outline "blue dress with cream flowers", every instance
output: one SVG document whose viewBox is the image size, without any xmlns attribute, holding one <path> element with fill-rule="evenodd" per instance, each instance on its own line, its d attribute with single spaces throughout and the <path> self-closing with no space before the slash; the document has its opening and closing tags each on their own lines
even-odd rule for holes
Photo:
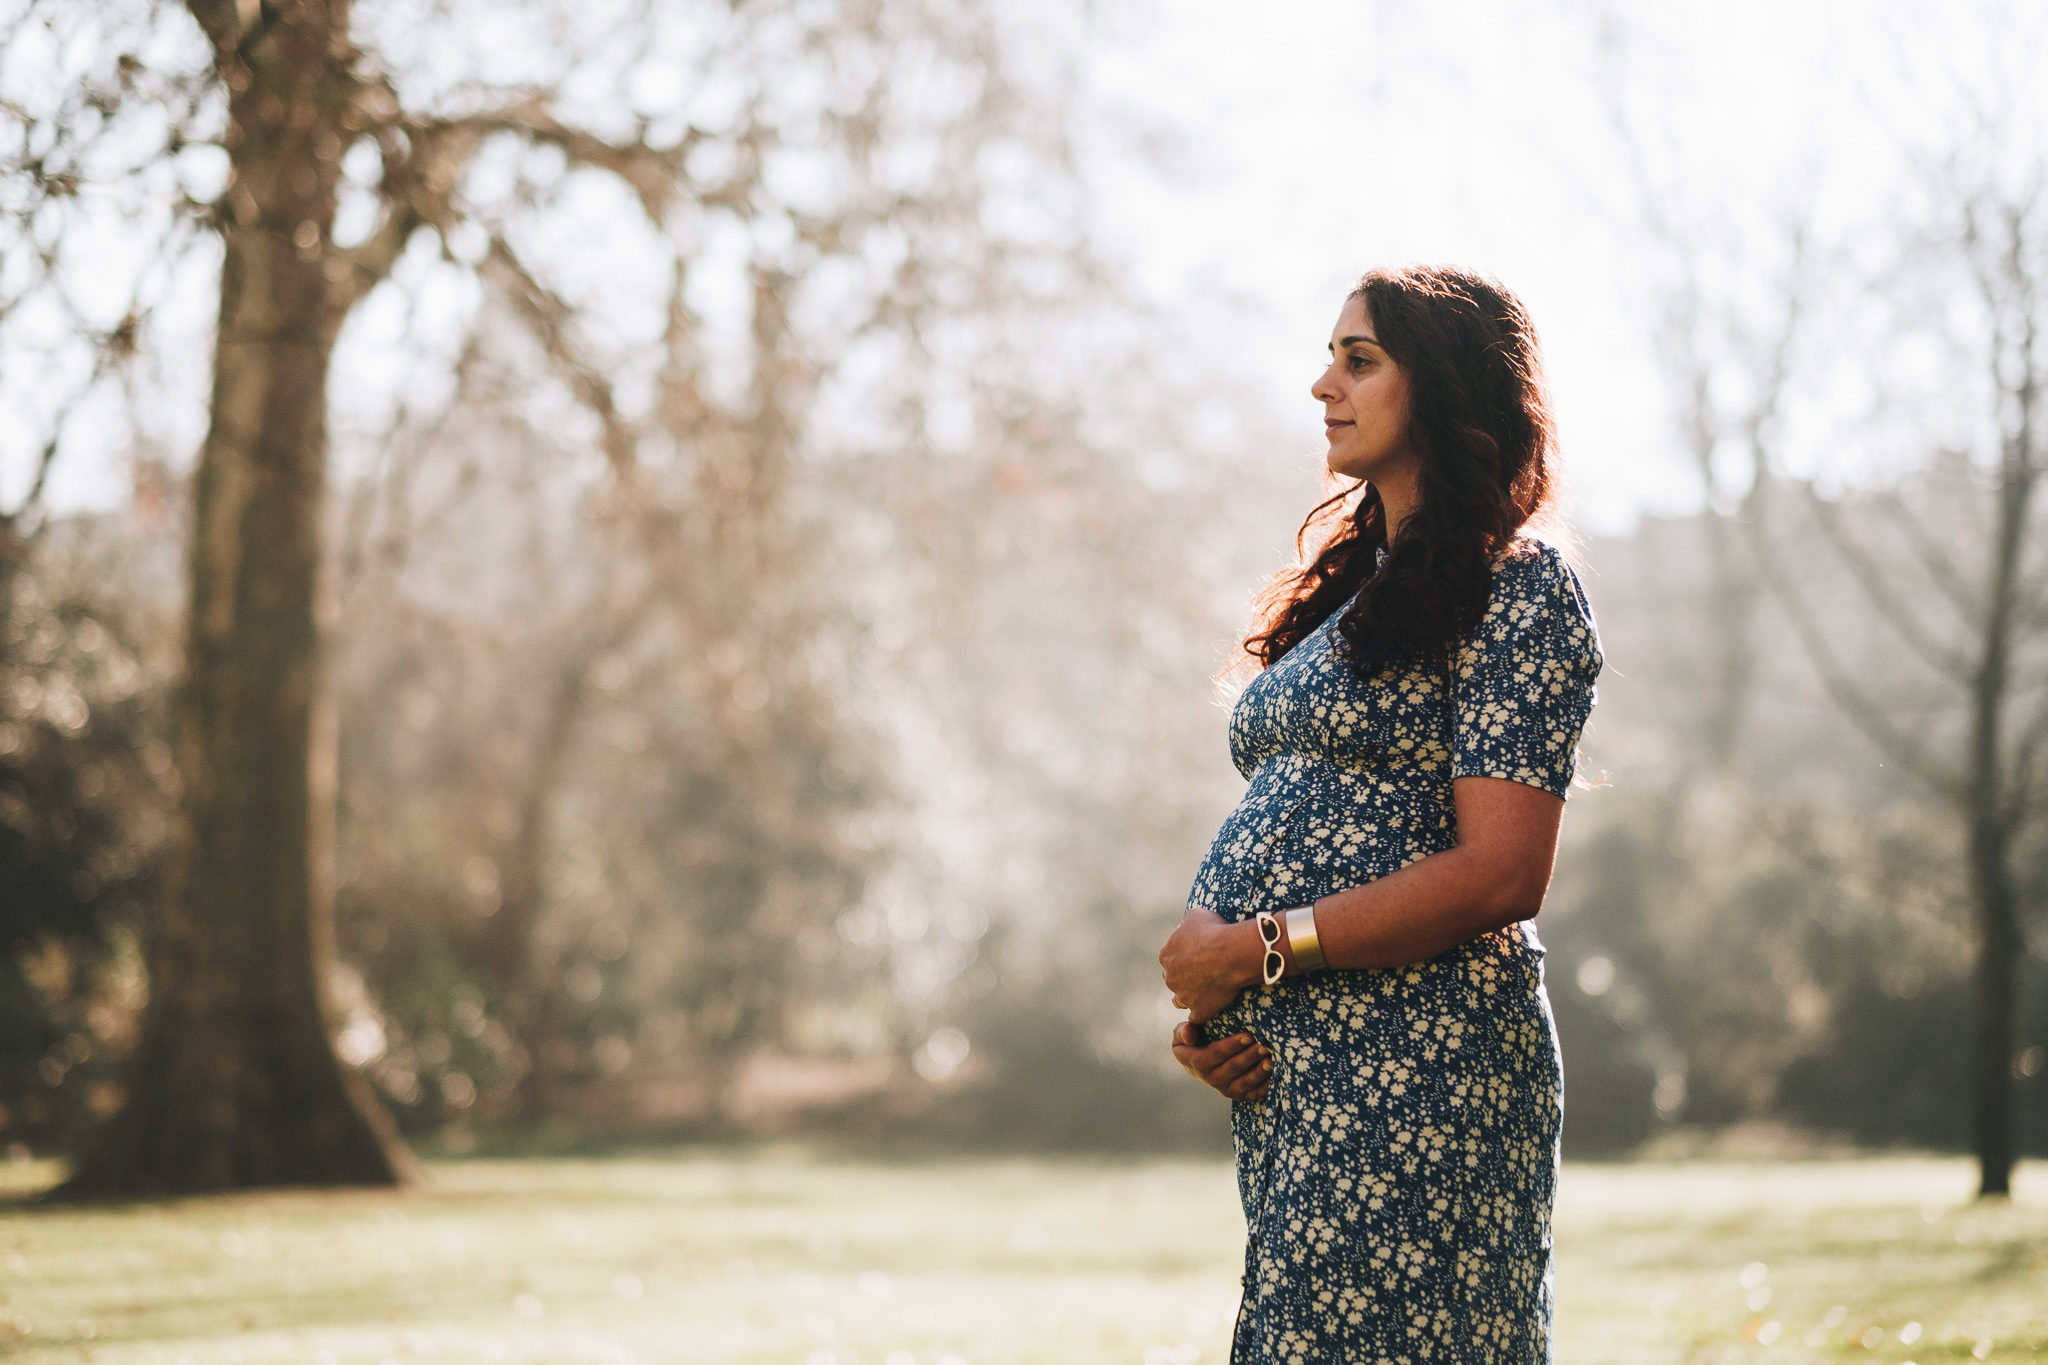
<svg viewBox="0 0 2048 1365">
<path fill-rule="evenodd" d="M 1515 924 L 1412 967 L 1331 971 L 1248 990 L 1205 1029 L 1212 1039 L 1247 1030 L 1274 1055 L 1266 1099 L 1232 1106 L 1238 1180 L 1248 1226 L 1244 1300 L 1233 1356 L 1242 1361 L 1360 1365 L 1532 1365 L 1550 1360 L 1552 1214 L 1563 1081 L 1534 926 Z M 1336 648 L 1334 615 L 1246 688 L 1230 718 L 1231 755 L 1251 785 L 1215 838 L 1188 900 L 1235 922 L 1368 882 L 1456 843 L 1452 780 L 1469 776 L 1503 778 L 1566 794 L 1602 660 L 1590 609 L 1576 576 L 1553 546 L 1520 538 L 1498 557 L 1486 616 L 1450 658 L 1361 681 Z"/>
</svg>

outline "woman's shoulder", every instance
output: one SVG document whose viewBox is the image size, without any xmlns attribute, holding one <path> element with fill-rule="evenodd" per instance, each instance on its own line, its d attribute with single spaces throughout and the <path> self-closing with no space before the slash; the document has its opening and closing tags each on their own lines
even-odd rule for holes
<svg viewBox="0 0 2048 1365">
<path fill-rule="evenodd" d="M 1515 535 L 1494 555 L 1493 563 L 1496 574 L 1521 566 L 1541 565 L 1569 568 L 1565 553 L 1551 541 L 1525 531 Z"/>
<path fill-rule="evenodd" d="M 1555 614 L 1576 618 L 1590 631 L 1594 623 L 1591 604 L 1579 575 L 1563 549 L 1551 542 L 1533 535 L 1517 535 L 1493 557 L 1493 586 L 1487 613 L 1489 617 L 1525 618 L 1533 614 Z"/>
<path fill-rule="evenodd" d="M 1534 590 L 1554 589 L 1558 585 L 1569 584 L 1575 589 L 1579 588 L 1578 576 L 1564 551 L 1551 541 L 1526 533 L 1515 536 L 1494 555 L 1493 572 L 1496 596 L 1504 588 Z"/>
</svg>

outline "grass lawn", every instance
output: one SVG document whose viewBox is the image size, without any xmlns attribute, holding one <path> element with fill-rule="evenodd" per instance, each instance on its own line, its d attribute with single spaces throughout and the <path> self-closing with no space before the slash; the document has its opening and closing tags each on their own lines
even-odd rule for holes
<svg viewBox="0 0 2048 1365">
<path fill-rule="evenodd" d="M 453 1362 L 776 1362 L 780 1365 L 1087 1365 L 1222 1362 L 1235 1299 L 1241 1224 L 1223 1163 L 957 1160 L 894 1165 L 759 1148 L 603 1159 L 463 1160 L 434 1163 L 422 1194 L 290 1193 L 89 1209 L 0 1204 L 0 1356 L 19 1365 L 259 1362 L 366 1365 L 434 1357 Z M 2048 1168 L 2027 1166 L 2012 1204 L 1975 1207 L 1967 1163 L 1931 1158 L 1798 1163 L 1693 1163 L 1566 1167 L 1558 1217 L 1558 1359 L 1566 1365 L 1720 1361 L 2048 1361 Z M 0 1167 L 0 1189 L 28 1190 L 55 1178 L 52 1167 Z"/>
</svg>

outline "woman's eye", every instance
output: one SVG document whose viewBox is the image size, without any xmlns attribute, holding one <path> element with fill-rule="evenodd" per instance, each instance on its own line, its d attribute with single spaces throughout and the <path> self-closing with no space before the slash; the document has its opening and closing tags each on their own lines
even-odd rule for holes
<svg viewBox="0 0 2048 1365">
<path fill-rule="evenodd" d="M 1353 354 L 1349 359 L 1349 369 L 1355 372 L 1364 369 L 1370 362 L 1370 358 L 1362 354 Z"/>
</svg>

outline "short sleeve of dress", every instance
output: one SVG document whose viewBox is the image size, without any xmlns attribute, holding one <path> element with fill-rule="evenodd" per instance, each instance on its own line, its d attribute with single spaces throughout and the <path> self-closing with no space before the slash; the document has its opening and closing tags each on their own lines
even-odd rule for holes
<svg viewBox="0 0 2048 1365">
<path fill-rule="evenodd" d="M 1495 571 L 1493 592 L 1480 626 L 1463 640 L 1455 660 L 1453 777 L 1503 777 L 1565 796 L 1576 770 L 1579 740 L 1593 703 L 1595 679 L 1603 663 L 1592 612 L 1577 577 L 1555 548 L 1536 542 L 1519 542 L 1509 550 Z"/>
</svg>

